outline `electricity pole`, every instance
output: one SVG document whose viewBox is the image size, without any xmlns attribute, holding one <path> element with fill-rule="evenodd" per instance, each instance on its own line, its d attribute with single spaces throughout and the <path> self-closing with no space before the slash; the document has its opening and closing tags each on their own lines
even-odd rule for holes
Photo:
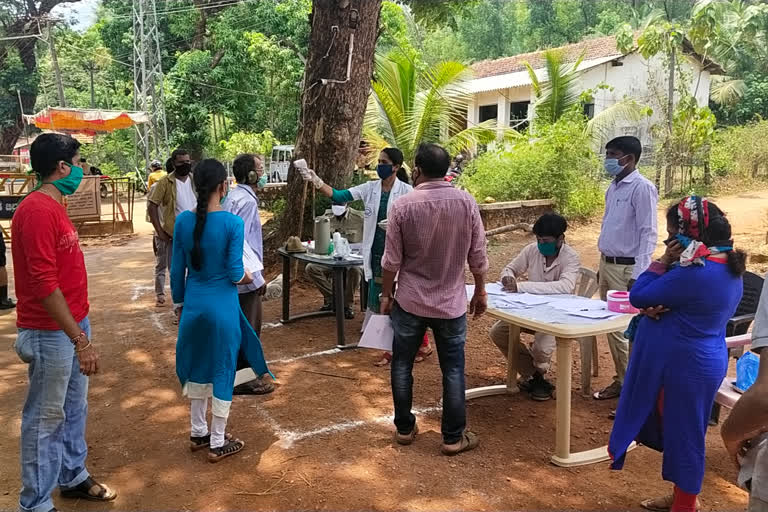
<svg viewBox="0 0 768 512">
<path fill-rule="evenodd" d="M 60 70 L 58 63 L 57 56 L 53 34 L 51 28 L 51 21 L 47 19 L 47 33 L 52 65 L 54 71 L 57 87 L 58 100 L 61 107 L 66 107 L 66 103 Z"/>
<path fill-rule="evenodd" d="M 140 168 L 145 168 L 152 158 L 165 159 L 168 154 L 168 139 L 163 88 L 163 76 L 158 25 L 155 0 L 133 0 L 134 90 L 135 109 L 148 113 L 150 123 L 137 126 L 137 147 L 139 154 L 145 161 L 144 165 L 136 165 Z"/>
<path fill-rule="evenodd" d="M 87 62 L 85 66 L 89 72 L 90 76 L 90 106 L 92 109 L 96 108 L 95 96 L 94 79 L 95 64 L 92 60 Z"/>
</svg>

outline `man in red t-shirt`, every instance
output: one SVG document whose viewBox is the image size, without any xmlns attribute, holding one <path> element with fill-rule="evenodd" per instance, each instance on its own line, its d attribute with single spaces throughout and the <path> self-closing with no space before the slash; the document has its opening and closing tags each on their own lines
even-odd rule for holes
<svg viewBox="0 0 768 512">
<path fill-rule="evenodd" d="M 16 352 L 29 367 L 29 388 L 23 411 L 21 430 L 21 470 L 22 488 L 19 502 L 21 511 L 48 512 L 54 509 L 51 493 L 58 486 L 64 498 L 110 501 L 117 497 L 114 491 L 92 479 L 85 467 L 87 448 L 85 437 L 88 376 L 98 373 L 99 357 L 91 341 L 86 269 L 77 233 L 63 205 L 63 196 L 76 192 L 83 176 L 83 169 L 74 164 L 79 161 L 79 143 L 67 135 L 43 134 L 36 139 L 30 150 L 31 164 L 38 181 L 38 188 L 22 200 L 15 212 L 12 224 L 12 252 L 18 300 L 17 309 L 18 336 L 15 345 Z"/>
</svg>

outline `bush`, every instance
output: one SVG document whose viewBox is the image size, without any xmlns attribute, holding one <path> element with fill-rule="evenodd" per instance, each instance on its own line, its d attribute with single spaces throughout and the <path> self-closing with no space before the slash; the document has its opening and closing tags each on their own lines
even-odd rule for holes
<svg viewBox="0 0 768 512">
<path fill-rule="evenodd" d="M 541 199 L 554 199 L 558 208 L 567 217 L 588 217 L 597 212 L 603 205 L 603 196 L 599 158 L 591 148 L 591 141 L 584 133 L 584 123 L 579 119 L 565 117 L 552 125 L 538 128 L 536 139 L 521 141 L 510 148 L 484 153 L 472 162 L 460 182 L 480 203 L 489 196 L 498 201 Z"/>
<path fill-rule="evenodd" d="M 742 126 L 731 127 L 717 131 L 711 148 L 710 159 L 711 170 L 716 175 L 722 177 L 732 175 L 745 178 L 754 178 L 768 174 L 768 147 L 765 143 L 768 138 L 768 121 L 758 121 Z"/>
</svg>

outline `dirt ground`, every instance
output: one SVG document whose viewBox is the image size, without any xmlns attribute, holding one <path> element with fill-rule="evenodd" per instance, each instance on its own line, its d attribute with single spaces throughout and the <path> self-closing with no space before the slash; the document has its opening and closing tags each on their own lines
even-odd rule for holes
<svg viewBox="0 0 768 512">
<path fill-rule="evenodd" d="M 276 393 L 265 397 L 235 397 L 228 428 L 248 444 L 242 454 L 215 465 L 206 462 L 205 453 L 188 451 L 188 403 L 180 394 L 174 368 L 175 331 L 169 308 L 155 308 L 152 288 L 153 260 L 149 228 L 143 221 L 143 205 L 137 205 L 137 235 L 111 240 L 87 240 L 83 242 L 89 274 L 92 326 L 102 360 L 102 372 L 91 380 L 89 430 L 89 470 L 116 488 L 121 495 L 110 508 L 116 510 L 445 510 L 637 510 L 639 500 L 668 492 L 671 486 L 660 479 L 661 455 L 643 447 L 629 454 L 624 472 L 611 472 L 607 463 L 571 469 L 558 468 L 548 462 L 554 446 L 555 401 L 536 403 L 521 395 L 492 397 L 468 401 L 469 426 L 482 437 L 479 449 L 452 459 L 439 455 L 440 431 L 440 373 L 434 356 L 415 368 L 415 401 L 422 433 L 414 445 L 402 448 L 392 443 L 391 404 L 388 370 L 372 366 L 377 354 L 366 350 L 336 351 L 332 318 L 307 320 L 286 326 L 279 325 L 280 301 L 265 303 L 264 349 L 278 380 Z M 13 352 L 15 313 L 0 316 L 0 337 L 5 348 L 0 354 L 0 426 L 5 434 L 0 441 L 6 462 L 0 466 L 0 511 L 17 507 L 20 414 L 26 390 L 26 369 Z M 712 428 L 708 436 L 707 471 L 702 498 L 705 510 L 745 510 L 747 494 L 734 484 L 735 473 L 720 442 L 719 428 Z M 616 404 L 580 397 L 578 350 L 574 350 L 572 440 L 574 451 L 606 444 L 612 423 L 606 416 Z M 467 387 L 503 383 L 505 362 L 486 335 L 492 320 L 470 321 L 466 354 Z M 721 198 L 718 202 L 732 217 L 737 245 L 750 249 L 765 244 L 767 191 Z M 596 268 L 599 221 L 573 226 L 566 238 L 581 253 L 585 265 Z M 491 280 L 530 238 L 518 233 L 491 242 Z M 305 286 L 293 292 L 293 311 L 307 311 L 320 306 L 320 294 Z M 605 339 L 599 341 L 601 375 L 592 382 L 595 388 L 609 383 L 614 370 Z M 68 502 L 54 497 L 59 510 L 101 510 L 105 507 L 84 502 Z M 348 340 L 358 337 L 362 314 L 346 324 Z"/>
</svg>

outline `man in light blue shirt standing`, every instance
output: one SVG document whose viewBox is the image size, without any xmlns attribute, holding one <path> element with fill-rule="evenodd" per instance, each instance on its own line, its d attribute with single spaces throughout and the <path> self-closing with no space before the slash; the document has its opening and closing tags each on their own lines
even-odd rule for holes
<svg viewBox="0 0 768 512">
<path fill-rule="evenodd" d="M 255 255 L 263 269 L 263 251 L 262 228 L 259 212 L 256 191 L 266 185 L 267 177 L 264 172 L 264 165 L 261 156 L 252 154 L 241 154 L 233 161 L 233 173 L 238 184 L 228 194 L 223 206 L 228 211 L 243 218 L 245 230 L 244 238 L 245 251 Z M 253 273 L 253 283 L 245 285 L 238 285 L 239 299 L 241 309 L 257 335 L 261 338 L 262 314 L 262 297 L 266 290 L 266 284 L 260 269 L 248 269 Z M 267 394 L 275 390 L 272 383 L 258 378 L 234 387 L 233 394 Z M 251 367 L 241 352 L 238 357 L 237 370 Z"/>
<path fill-rule="evenodd" d="M 657 188 L 636 169 L 642 152 L 641 142 L 635 137 L 623 136 L 611 140 L 606 146 L 605 171 L 614 178 L 605 195 L 605 211 L 598 243 L 601 256 L 599 267 L 599 286 L 601 298 L 605 301 L 609 290 L 628 291 L 641 273 L 649 267 L 657 241 L 657 215 L 658 193 Z M 609 386 L 593 395 L 596 400 L 614 399 L 620 395 L 629 358 L 629 343 L 620 331 L 607 334 L 608 341 L 616 372 L 613 382 Z"/>
</svg>

